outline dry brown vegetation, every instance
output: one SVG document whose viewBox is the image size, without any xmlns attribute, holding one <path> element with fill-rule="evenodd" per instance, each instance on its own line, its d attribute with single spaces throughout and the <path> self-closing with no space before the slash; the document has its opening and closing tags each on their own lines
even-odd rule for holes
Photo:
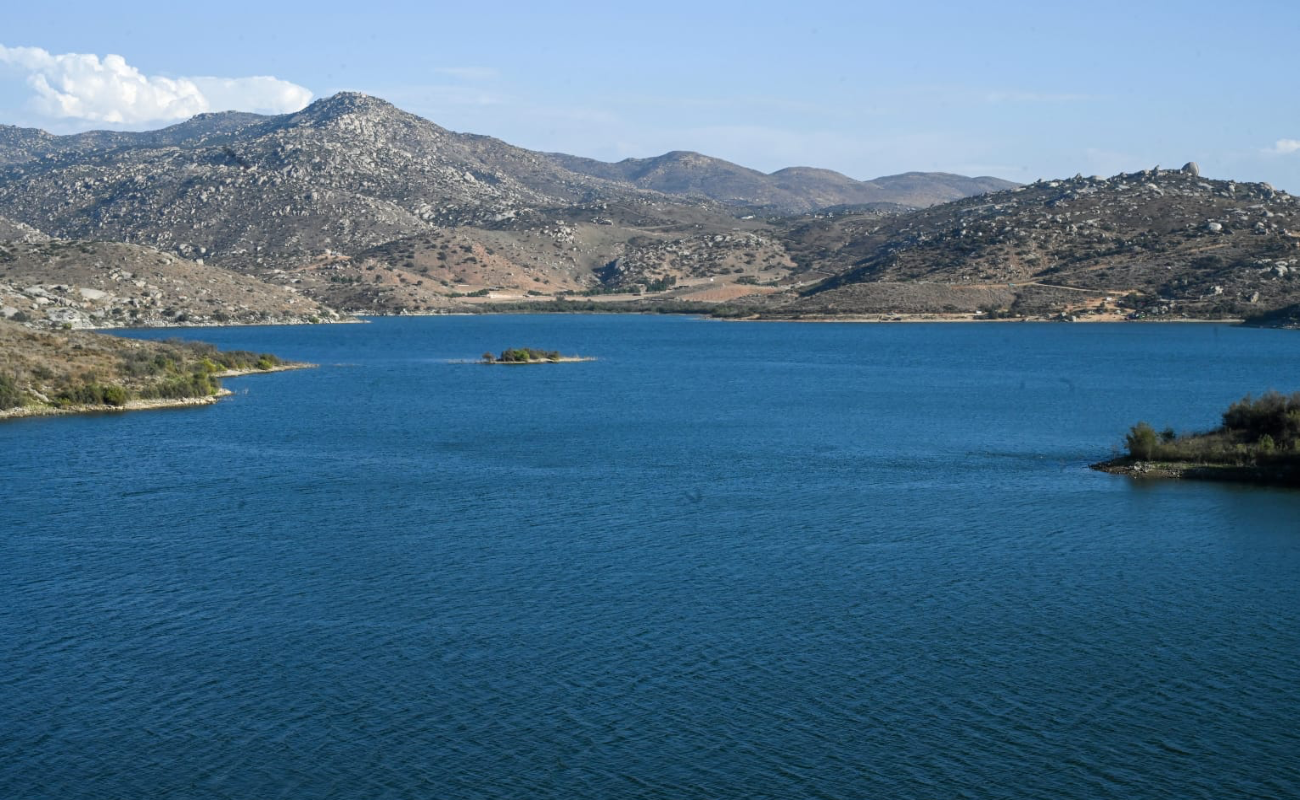
<svg viewBox="0 0 1300 800">
<path fill-rule="evenodd" d="M 86 407 L 120 408 L 135 400 L 176 400 L 211 397 L 220 390 L 219 377 L 224 372 L 270 370 L 282 366 L 276 356 L 239 351 L 223 352 L 203 343 L 172 341 L 163 342 L 134 340 L 81 331 L 36 331 L 14 323 L 0 322 L 0 410 Z"/>
<path fill-rule="evenodd" d="M 323 318 L 321 311 L 301 313 L 308 298 L 341 310 L 380 314 L 472 310 L 503 303 L 551 304 L 562 296 L 727 304 L 726 313 L 797 319 L 860 314 L 920 314 L 992 318 L 1232 318 L 1265 315 L 1300 303 L 1300 204 L 1270 186 L 1202 178 L 1194 168 L 1048 181 L 1007 189 L 1004 182 L 914 172 L 860 183 L 823 170 L 797 168 L 766 175 L 691 152 L 611 164 L 523 150 L 491 138 L 454 133 L 374 98 L 345 92 L 279 118 L 215 113 L 151 134 L 101 133 L 61 137 L 20 129 L 0 130 L 0 213 L 26 224 L 0 223 L 0 235 L 29 240 L 25 247 L 67 247 L 37 243 L 43 233 L 73 239 L 108 237 L 239 270 L 281 286 L 248 290 L 282 307 L 260 308 L 190 282 L 191 292 L 146 279 L 146 293 L 103 309 L 67 293 L 47 298 L 61 308 L 11 308 L 26 315 L 43 310 L 47 320 L 115 324 L 146 316 L 157 324 Z M 14 282 L 7 299 L 42 305 Z M 953 201 L 919 210 L 896 204 Z M 118 294 L 114 286 L 76 286 Z M 91 259 L 111 273 L 110 258 Z"/>
<path fill-rule="evenodd" d="M 1083 178 L 1045 182 L 893 217 L 867 218 L 851 214 L 818 220 L 793 228 L 784 243 L 802 267 L 833 274 L 779 310 L 790 315 L 851 310 L 867 298 L 861 287 L 885 281 L 968 287 L 998 287 L 1011 291 L 1017 299 L 999 310 L 1009 312 L 1016 303 L 1029 312 L 1043 314 L 1097 310 L 1102 304 L 1141 316 L 1235 317 L 1259 314 L 1300 301 L 1300 282 L 1294 269 L 1300 259 L 1300 202 L 1264 184 L 1243 184 L 1203 178 L 1191 172 L 1150 170 L 1107 178 Z M 1041 289 L 1055 289 L 1057 296 L 1045 304 Z"/>
<path fill-rule="evenodd" d="M 32 242 L 0 241 L 0 315 L 48 328 L 77 327 L 152 327 L 178 325 L 245 324 L 287 324 L 333 320 L 338 314 L 290 287 L 272 285 L 250 276 L 184 259 L 149 248 L 118 243 L 61 241 Z"/>
</svg>

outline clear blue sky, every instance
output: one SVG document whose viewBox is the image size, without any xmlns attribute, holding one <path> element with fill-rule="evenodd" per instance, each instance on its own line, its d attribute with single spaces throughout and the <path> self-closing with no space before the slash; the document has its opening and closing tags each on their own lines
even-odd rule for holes
<svg viewBox="0 0 1300 800">
<path fill-rule="evenodd" d="M 915 169 L 990 174 L 1017 180 L 1124 171 L 1197 160 L 1206 176 L 1265 181 L 1300 193 L 1300 2 L 1286 1 L 1033 3 L 703 2 L 525 4 L 512 2 L 318 3 L 290 5 L 234 0 L 191 7 L 176 2 L 61 3 L 56 13 L 31 2 L 6 8 L 0 46 L 41 48 L 53 61 L 29 54 L 0 58 L 0 121 L 64 132 L 99 127 L 157 128 L 143 104 L 120 125 L 103 122 L 121 99 L 74 71 L 82 97 L 58 109 L 41 100 L 31 83 L 36 72 L 56 81 L 67 67 L 63 53 L 116 54 L 147 79 L 275 77 L 284 84 L 196 82 L 209 106 L 288 107 L 299 101 L 301 86 L 318 98 L 346 88 L 372 93 L 452 129 L 492 135 L 522 146 L 612 160 L 694 149 L 766 171 L 792 165 L 828 167 L 861 179 Z M 190 113 L 192 96 L 167 113 Z"/>
</svg>

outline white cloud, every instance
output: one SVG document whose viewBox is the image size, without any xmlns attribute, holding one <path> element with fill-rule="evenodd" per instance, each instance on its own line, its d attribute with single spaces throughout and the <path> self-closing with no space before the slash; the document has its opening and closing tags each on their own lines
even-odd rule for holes
<svg viewBox="0 0 1300 800">
<path fill-rule="evenodd" d="M 265 114 L 279 114 L 295 112 L 305 107 L 310 101 L 313 95 L 311 91 L 301 86 L 269 76 L 257 76 L 245 78 L 194 77 L 190 80 L 203 92 L 211 111 L 241 110 Z"/>
<path fill-rule="evenodd" d="M 32 104 L 39 113 L 50 118 L 125 125 L 181 120 L 206 111 L 241 110 L 268 113 L 285 113 L 300 110 L 312 98 L 312 93 L 303 87 L 271 77 L 235 78 L 172 78 L 144 75 L 119 55 L 69 54 L 52 54 L 40 48 L 26 47 L 10 48 L 0 44 L 0 65 L 7 65 L 24 73 L 27 85 L 33 90 Z"/>
<path fill-rule="evenodd" d="M 1278 139 L 1272 149 L 1265 151 L 1277 154 L 1291 154 L 1300 152 L 1300 139 Z"/>
</svg>

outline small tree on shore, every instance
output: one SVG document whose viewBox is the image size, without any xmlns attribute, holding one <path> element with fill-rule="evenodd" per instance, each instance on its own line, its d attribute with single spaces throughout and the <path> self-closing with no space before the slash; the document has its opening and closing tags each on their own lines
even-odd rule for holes
<svg viewBox="0 0 1300 800">
<path fill-rule="evenodd" d="M 1131 456 L 1136 459 L 1149 460 L 1154 453 L 1158 440 L 1158 435 L 1152 426 L 1145 422 L 1140 422 L 1130 430 L 1126 437 L 1126 446 Z"/>
</svg>

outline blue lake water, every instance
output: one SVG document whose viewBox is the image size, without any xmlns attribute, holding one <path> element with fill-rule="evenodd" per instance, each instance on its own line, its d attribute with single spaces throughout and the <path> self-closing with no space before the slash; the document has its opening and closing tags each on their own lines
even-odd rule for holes
<svg viewBox="0 0 1300 800">
<path fill-rule="evenodd" d="M 661 316 L 386 318 L 369 325 L 191 330 L 184 336 L 321 363 L 320 369 L 227 380 L 237 395 L 209 408 L 16 421 L 0 425 L 0 798 L 1275 798 L 1300 796 L 1300 492 L 1206 484 L 1138 484 L 1085 469 L 1107 455 L 1134 421 L 1203 429 L 1246 390 L 1300 389 L 1300 334 L 1205 325 L 852 325 L 732 324 Z M 519 344 L 597 356 L 595 363 L 505 368 L 448 362 Z"/>
</svg>

